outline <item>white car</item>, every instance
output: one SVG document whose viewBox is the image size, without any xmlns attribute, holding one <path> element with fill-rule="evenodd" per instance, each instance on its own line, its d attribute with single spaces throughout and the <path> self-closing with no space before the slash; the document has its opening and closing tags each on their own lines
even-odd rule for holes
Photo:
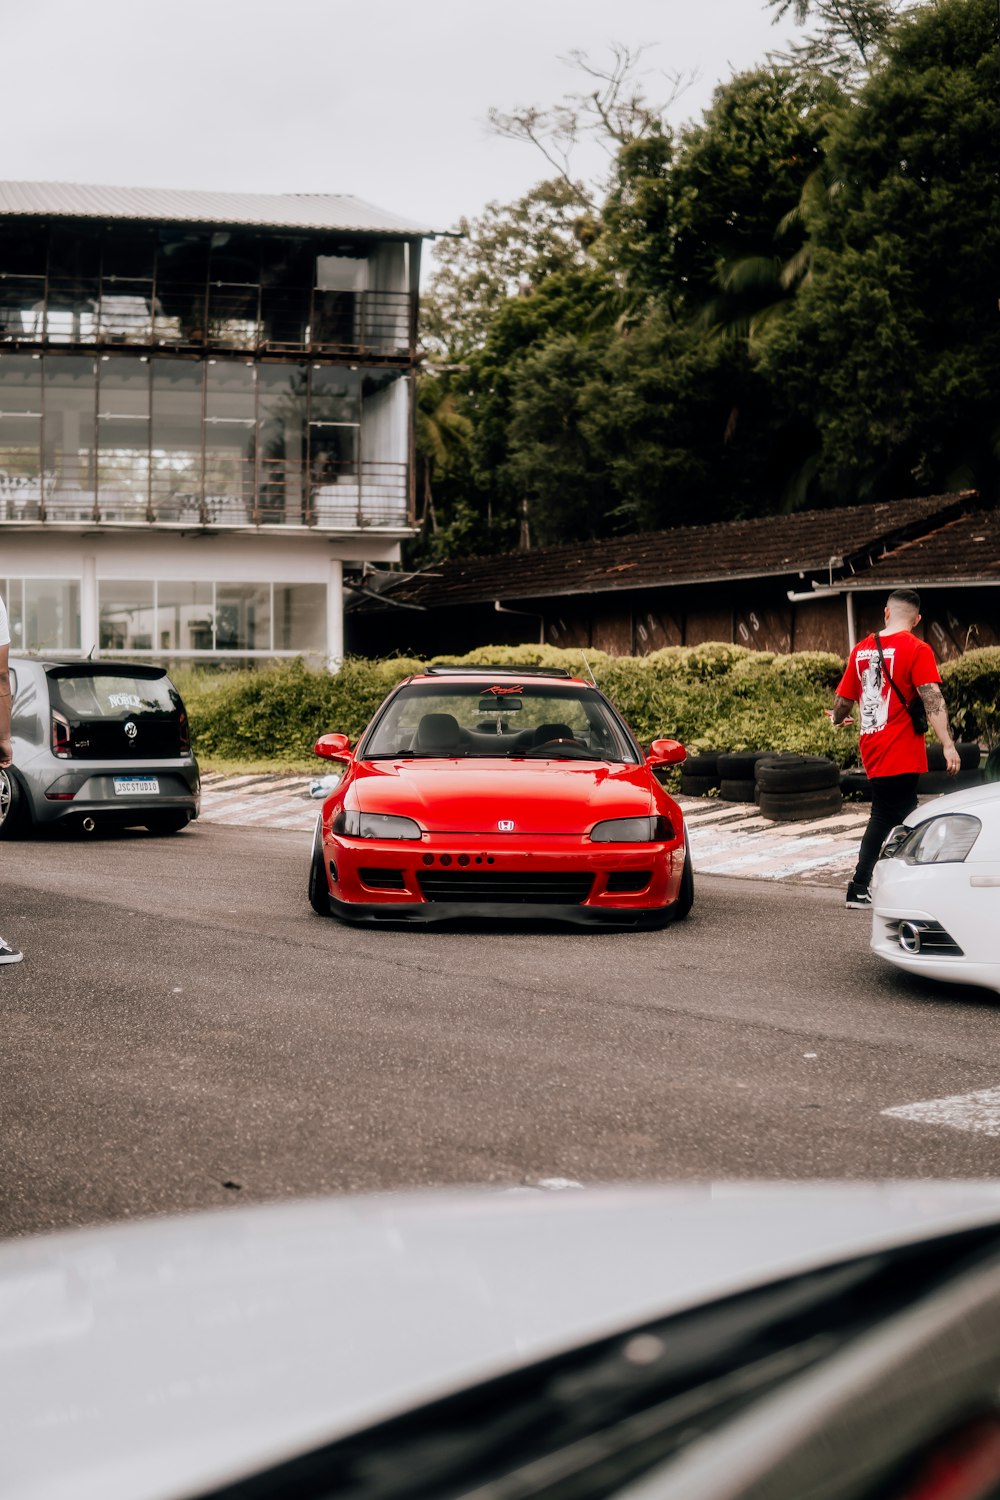
<svg viewBox="0 0 1000 1500">
<path fill-rule="evenodd" d="M 902 969 L 937 980 L 977 985 L 1000 991 L 1000 782 L 941 796 L 918 807 L 888 838 L 872 878 L 873 926 L 871 948 L 879 956 Z"/>
<path fill-rule="evenodd" d="M 642 1496 L 673 1500 L 988 1500 L 1000 1485 L 1000 1183 L 923 1182 L 890 1184 L 703 1183 L 672 1186 L 399 1194 L 247 1207 L 0 1242 L 0 1495 L 6 1500 L 439 1500 L 476 1496 L 500 1500 L 606 1500 Z"/>
</svg>

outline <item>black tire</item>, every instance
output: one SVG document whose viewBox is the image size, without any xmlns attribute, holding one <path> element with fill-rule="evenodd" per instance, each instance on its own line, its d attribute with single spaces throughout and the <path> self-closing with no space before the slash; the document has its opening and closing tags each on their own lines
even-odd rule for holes
<svg viewBox="0 0 1000 1500">
<path fill-rule="evenodd" d="M 756 785 L 754 779 L 731 779 L 723 778 L 720 783 L 719 796 L 722 801 L 753 803 L 755 799 Z"/>
<path fill-rule="evenodd" d="M 157 814 L 149 818 L 144 825 L 151 834 L 160 835 L 171 835 L 183 831 L 191 820 L 191 814 L 185 811 L 176 811 Z"/>
<path fill-rule="evenodd" d="M 782 794 L 762 792 L 760 796 L 760 814 L 773 821 L 809 821 L 833 815 L 841 811 L 844 802 L 838 787 L 822 791 Z"/>
<path fill-rule="evenodd" d="M 712 775 L 690 775 L 686 771 L 681 774 L 680 789 L 682 795 L 693 797 L 699 797 L 704 796 L 719 788 L 719 777 Z"/>
<path fill-rule="evenodd" d="M 979 770 L 981 754 L 979 743 L 967 742 L 958 742 L 955 747 L 960 757 L 961 771 Z M 945 772 L 944 748 L 937 742 L 931 742 L 927 744 L 928 768 L 929 773 Z"/>
<path fill-rule="evenodd" d="M 685 774 L 703 778 L 713 778 L 718 785 L 719 775 L 718 764 L 719 752 L 712 751 L 690 755 L 683 764 Z"/>
<path fill-rule="evenodd" d="M 683 921 L 691 911 L 694 900 L 694 887 L 693 868 L 690 847 L 686 852 L 678 898 L 672 909 L 672 921 Z"/>
<path fill-rule="evenodd" d="M 781 758 L 764 758 L 758 762 L 756 770 L 756 782 L 761 792 L 812 792 L 840 786 L 840 770 L 833 761 L 823 757 L 790 756 Z"/>
<path fill-rule="evenodd" d="M 16 776 L 9 769 L 0 769 L 0 840 L 13 838 L 26 829 L 31 820 L 26 796 Z"/>
<path fill-rule="evenodd" d="M 852 768 L 842 772 L 840 778 L 840 787 L 843 795 L 854 794 L 867 801 L 871 801 L 871 786 L 867 774 L 863 768 Z"/>
<path fill-rule="evenodd" d="M 755 773 L 755 766 L 758 759 L 768 752 L 758 751 L 746 751 L 744 752 L 726 752 L 718 755 L 717 764 L 720 780 L 727 781 L 752 779 Z"/>
<path fill-rule="evenodd" d="M 917 788 L 919 795 L 939 795 L 984 784 L 982 773 L 978 770 L 961 770 L 953 777 L 946 772 L 931 771 L 920 775 Z"/>
<path fill-rule="evenodd" d="M 308 901 L 314 911 L 321 916 L 327 917 L 332 916 L 328 883 L 325 864 L 325 858 L 322 845 L 322 823 L 320 817 L 317 821 L 312 848 L 308 886 Z"/>
</svg>

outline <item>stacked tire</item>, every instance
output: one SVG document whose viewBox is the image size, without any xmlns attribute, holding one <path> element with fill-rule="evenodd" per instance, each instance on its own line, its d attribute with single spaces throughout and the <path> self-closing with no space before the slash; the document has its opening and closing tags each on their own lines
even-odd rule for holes
<svg viewBox="0 0 1000 1500">
<path fill-rule="evenodd" d="M 840 768 L 827 757 L 789 753 L 760 756 L 756 764 L 756 798 L 762 816 L 774 821 L 810 821 L 834 815 L 842 809 L 843 801 L 840 785 Z"/>
<path fill-rule="evenodd" d="M 920 776 L 918 786 L 918 795 L 936 795 L 982 784 L 983 778 L 980 768 L 981 753 L 979 743 L 960 742 L 955 745 L 960 758 L 961 767 L 957 775 L 951 776 L 946 772 L 943 747 L 937 742 L 927 744 L 928 771 Z"/>
<path fill-rule="evenodd" d="M 719 752 L 711 751 L 689 756 L 682 766 L 680 791 L 682 795 L 691 797 L 706 796 L 720 788 L 720 775 L 718 767 Z"/>
<path fill-rule="evenodd" d="M 981 750 L 977 742 L 959 742 L 955 745 L 960 757 L 961 769 L 954 777 L 946 773 L 943 747 L 935 741 L 927 745 L 929 770 L 918 778 L 918 795 L 937 795 L 982 784 L 985 775 L 980 769 Z M 871 791 L 867 775 L 863 768 L 855 768 L 842 772 L 841 788 L 844 795 L 854 793 L 870 801 Z M 989 779 L 988 770 L 984 779 Z"/>
<path fill-rule="evenodd" d="M 761 751 L 724 752 L 717 756 L 719 779 L 719 795 L 722 800 L 734 802 L 754 802 L 756 795 L 756 765 L 759 758 L 766 753 Z"/>
</svg>

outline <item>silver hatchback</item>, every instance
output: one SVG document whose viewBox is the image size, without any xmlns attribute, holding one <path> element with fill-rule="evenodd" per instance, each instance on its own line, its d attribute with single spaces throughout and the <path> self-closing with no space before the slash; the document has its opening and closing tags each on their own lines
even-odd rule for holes
<svg viewBox="0 0 1000 1500">
<path fill-rule="evenodd" d="M 196 759 L 191 749 L 189 725 L 182 700 L 163 668 L 148 664 L 29 657 L 11 653 L 13 767 L 0 771 L 0 838 L 47 825 L 71 824 L 88 833 L 100 826 L 143 826 L 156 833 L 177 833 L 198 815 L 200 804 L 200 778 Z"/>
</svg>

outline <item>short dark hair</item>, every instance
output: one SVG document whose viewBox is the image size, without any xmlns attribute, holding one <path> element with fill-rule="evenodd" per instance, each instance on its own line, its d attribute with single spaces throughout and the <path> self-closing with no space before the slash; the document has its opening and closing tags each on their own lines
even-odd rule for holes
<svg viewBox="0 0 1000 1500">
<path fill-rule="evenodd" d="M 895 590 L 888 596 L 888 604 L 896 601 L 907 606 L 919 615 L 921 608 L 921 602 L 919 594 L 914 590 L 904 588 Z"/>
</svg>

